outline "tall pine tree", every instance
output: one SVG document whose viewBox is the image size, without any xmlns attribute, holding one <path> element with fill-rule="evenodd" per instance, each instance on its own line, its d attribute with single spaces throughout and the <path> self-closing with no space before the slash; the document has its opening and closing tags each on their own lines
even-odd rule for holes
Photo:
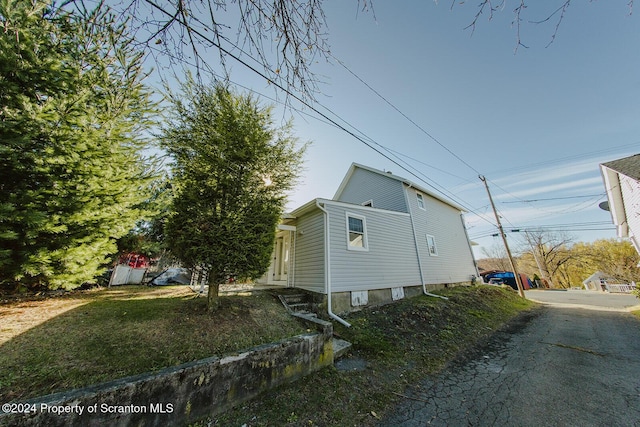
<svg viewBox="0 0 640 427">
<path fill-rule="evenodd" d="M 189 80 L 183 87 L 181 96 L 172 96 L 174 119 L 165 127 L 161 141 L 173 159 L 172 178 L 174 195 L 172 210 L 167 220 L 166 239 L 171 252 L 187 266 L 201 268 L 208 273 L 208 306 L 211 311 L 217 309 L 219 285 L 230 275 L 248 278 L 259 278 L 269 267 L 276 229 L 285 205 L 287 191 L 291 189 L 300 173 L 304 148 L 297 148 L 297 139 L 292 136 L 290 123 L 278 129 L 273 126 L 270 107 L 263 107 L 251 96 L 235 94 L 222 84 L 207 87 Z"/>
<path fill-rule="evenodd" d="M 94 10 L 64 10 L 51 3 L 39 0 L 29 1 L 0 0 L 0 162 L 0 282 L 4 288 L 72 288 L 93 279 L 116 249 L 115 240 L 128 232 L 142 215 L 138 208 L 145 195 L 145 188 L 150 178 L 149 165 L 140 155 L 152 107 L 149 90 L 143 85 L 142 54 L 135 52 L 126 34 L 126 25 L 117 25 L 109 11 L 100 5 Z"/>
</svg>

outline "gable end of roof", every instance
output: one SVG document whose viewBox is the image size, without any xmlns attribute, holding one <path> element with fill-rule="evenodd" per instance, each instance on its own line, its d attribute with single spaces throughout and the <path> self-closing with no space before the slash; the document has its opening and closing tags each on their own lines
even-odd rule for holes
<svg viewBox="0 0 640 427">
<path fill-rule="evenodd" d="M 619 159 L 604 163 L 601 165 L 614 171 L 627 176 L 635 180 L 640 181 L 640 154 L 636 154 L 625 158 Z"/>
<path fill-rule="evenodd" d="M 348 170 L 333 198 L 334 200 L 338 200 L 356 169 L 362 169 L 400 182 L 442 202 L 463 212 L 467 212 L 466 210 L 454 202 L 434 193 L 434 192 L 414 183 L 411 181 L 402 177 L 395 175 L 389 171 L 384 171 L 353 162 Z"/>
</svg>

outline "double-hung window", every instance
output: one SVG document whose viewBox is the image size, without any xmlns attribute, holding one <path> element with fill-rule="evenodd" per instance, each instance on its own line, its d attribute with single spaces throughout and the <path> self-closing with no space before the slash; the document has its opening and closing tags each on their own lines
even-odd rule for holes
<svg viewBox="0 0 640 427">
<path fill-rule="evenodd" d="M 364 216 L 348 213 L 346 214 L 347 226 L 347 238 L 348 244 L 347 249 L 352 250 L 368 251 L 368 245 L 366 229 L 366 220 Z"/>
<path fill-rule="evenodd" d="M 426 237 L 429 254 L 431 256 L 438 256 L 437 245 L 436 247 L 435 237 L 431 235 L 427 235 Z"/>
<path fill-rule="evenodd" d="M 417 198 L 417 204 L 420 209 L 426 210 L 424 200 L 422 194 L 418 193 L 416 194 Z"/>
</svg>

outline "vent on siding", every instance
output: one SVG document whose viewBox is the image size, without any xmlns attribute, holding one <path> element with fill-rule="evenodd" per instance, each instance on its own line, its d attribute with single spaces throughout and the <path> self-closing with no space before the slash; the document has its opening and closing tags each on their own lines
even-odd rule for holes
<svg viewBox="0 0 640 427">
<path fill-rule="evenodd" d="M 352 291 L 351 294 L 351 305 L 355 307 L 362 306 L 364 306 L 368 304 L 368 291 L 364 290 L 366 291 Z"/>
<path fill-rule="evenodd" d="M 396 288 L 392 288 L 391 290 L 392 296 L 392 300 L 396 301 L 397 300 L 403 299 L 405 295 L 404 294 L 404 289 L 403 287 L 400 287 Z"/>
</svg>

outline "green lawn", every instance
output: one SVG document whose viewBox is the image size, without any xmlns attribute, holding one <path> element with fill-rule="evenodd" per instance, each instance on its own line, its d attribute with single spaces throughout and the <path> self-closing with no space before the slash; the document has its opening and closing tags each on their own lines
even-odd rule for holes
<svg viewBox="0 0 640 427">
<path fill-rule="evenodd" d="M 305 332 L 301 324 L 288 315 L 278 300 L 271 295 L 260 292 L 222 298 L 222 308 L 212 316 L 206 312 L 206 297 L 197 297 L 187 286 L 161 287 L 124 286 L 115 288 L 73 293 L 69 295 L 37 301 L 0 304 L 0 402 L 15 401 L 155 370 L 211 356 L 220 356 Z"/>
</svg>

